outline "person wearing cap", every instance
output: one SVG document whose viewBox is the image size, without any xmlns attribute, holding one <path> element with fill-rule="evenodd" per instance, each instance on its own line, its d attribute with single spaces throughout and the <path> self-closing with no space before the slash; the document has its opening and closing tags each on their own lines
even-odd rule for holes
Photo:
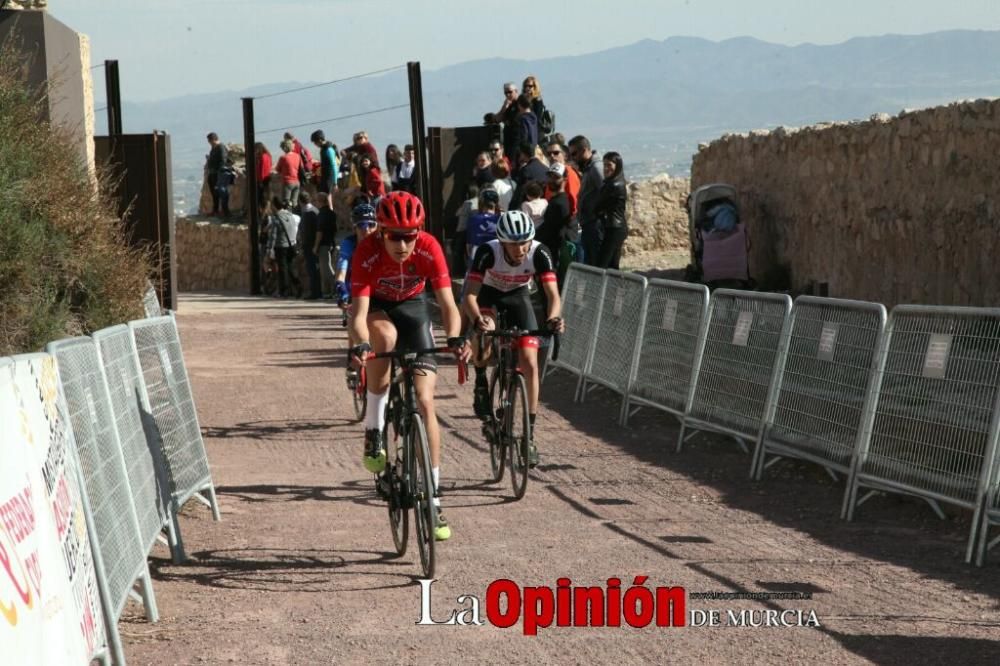
<svg viewBox="0 0 1000 666">
<path fill-rule="evenodd" d="M 339 169 L 337 162 L 337 152 L 335 146 L 326 139 L 323 130 L 317 129 L 311 135 L 311 142 L 319 149 L 320 163 L 319 181 L 317 185 L 317 192 L 321 195 L 321 199 L 327 201 L 332 207 L 332 195 L 336 188 L 336 180 Z"/>
<path fill-rule="evenodd" d="M 569 198 L 565 190 L 567 168 L 563 163 L 555 162 L 549 166 L 547 188 L 553 192 L 543 216 L 543 223 L 537 232 L 536 239 L 547 247 L 558 267 L 558 276 L 565 273 L 567 261 L 560 261 L 561 250 L 572 218 L 570 208 Z"/>
</svg>

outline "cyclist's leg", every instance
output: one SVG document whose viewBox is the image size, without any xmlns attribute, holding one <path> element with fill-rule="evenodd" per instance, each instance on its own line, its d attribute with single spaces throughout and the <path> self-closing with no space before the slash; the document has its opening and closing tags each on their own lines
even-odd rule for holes
<svg viewBox="0 0 1000 666">
<path fill-rule="evenodd" d="M 537 337 L 526 336 L 518 339 L 519 366 L 524 377 L 527 390 L 529 420 L 533 432 L 536 418 L 539 390 L 538 352 L 541 343 Z M 525 287 L 505 295 L 503 303 L 508 321 L 513 325 L 524 330 L 533 330 L 539 328 L 531 302 L 530 295 Z M 533 439 L 529 444 L 529 464 L 534 467 L 539 462 Z"/>
<path fill-rule="evenodd" d="M 389 375 L 391 362 L 387 359 L 369 360 L 366 365 L 368 407 L 365 416 L 365 442 L 363 460 L 365 468 L 372 473 L 379 473 L 384 469 L 386 458 L 385 445 L 382 441 L 382 432 L 385 422 L 385 407 L 388 397 Z M 368 325 L 371 344 L 374 352 L 390 351 L 396 347 L 397 330 L 385 311 L 374 310 L 368 314 Z"/>
</svg>

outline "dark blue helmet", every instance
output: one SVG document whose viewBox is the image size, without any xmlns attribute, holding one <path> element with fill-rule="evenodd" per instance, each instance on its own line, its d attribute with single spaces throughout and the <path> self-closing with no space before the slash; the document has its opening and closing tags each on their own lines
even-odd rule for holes
<svg viewBox="0 0 1000 666">
<path fill-rule="evenodd" d="M 355 225 L 362 222 L 375 222 L 377 218 L 375 207 L 368 203 L 361 203 L 354 207 L 352 211 L 352 220 Z"/>
</svg>

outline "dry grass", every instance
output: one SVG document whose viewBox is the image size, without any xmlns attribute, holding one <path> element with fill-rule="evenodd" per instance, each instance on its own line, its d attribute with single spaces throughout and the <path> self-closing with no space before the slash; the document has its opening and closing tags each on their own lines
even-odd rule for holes
<svg viewBox="0 0 1000 666">
<path fill-rule="evenodd" d="M 65 133 L 39 120 L 44 102 L 42 95 L 26 89 L 17 66 L 19 59 L 8 45 L 0 49 L 0 355 L 36 351 L 53 339 L 86 333 L 142 315 L 141 299 L 149 272 L 149 261 L 141 252 L 129 246 L 113 204 L 99 194 Z"/>
</svg>

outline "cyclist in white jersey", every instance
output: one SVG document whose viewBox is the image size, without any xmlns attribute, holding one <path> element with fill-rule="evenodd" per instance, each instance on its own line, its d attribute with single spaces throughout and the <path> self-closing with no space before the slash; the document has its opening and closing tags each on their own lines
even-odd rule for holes
<svg viewBox="0 0 1000 666">
<path fill-rule="evenodd" d="M 561 317 L 561 302 L 556 280 L 555 265 L 547 247 L 533 240 L 535 231 L 531 217 L 519 210 L 504 212 L 497 224 L 497 239 L 479 246 L 473 258 L 468 278 L 468 289 L 464 299 L 465 312 L 479 331 L 494 330 L 496 325 L 496 313 L 504 311 L 506 326 L 526 330 L 538 329 L 528 286 L 533 277 L 537 280 L 546 298 L 546 326 L 554 332 L 562 332 L 565 327 Z M 533 427 L 536 418 L 539 390 L 538 351 L 540 343 L 537 337 L 526 336 L 518 339 L 519 365 L 526 379 L 530 421 Z M 487 358 L 477 352 L 474 356 L 476 377 L 474 404 L 476 414 L 482 418 L 488 417 L 490 410 L 489 392 L 485 369 Z M 529 447 L 529 465 L 536 466 L 538 459 L 537 450 L 533 441 Z"/>
</svg>

